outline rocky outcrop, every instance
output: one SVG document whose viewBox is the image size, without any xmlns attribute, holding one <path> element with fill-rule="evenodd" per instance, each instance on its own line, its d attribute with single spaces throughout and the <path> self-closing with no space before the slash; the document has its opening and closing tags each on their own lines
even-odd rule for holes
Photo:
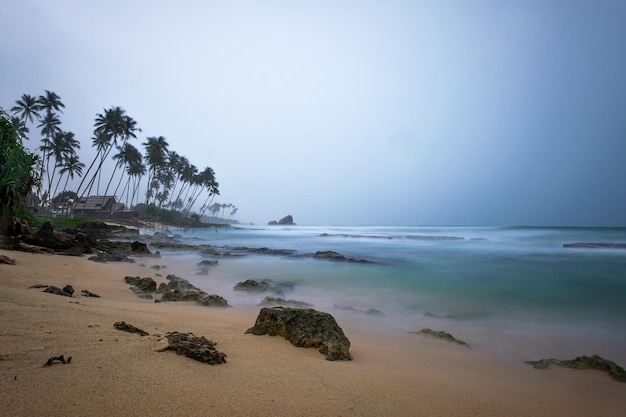
<svg viewBox="0 0 626 417">
<path fill-rule="evenodd" d="M 350 258 L 343 255 L 334 251 L 326 250 L 328 251 L 318 251 L 311 255 L 314 259 L 324 259 L 334 261 L 343 261 L 361 263 L 369 263 L 371 262 L 364 259 Z"/>
<path fill-rule="evenodd" d="M 194 286 L 186 280 L 180 277 L 173 275 L 167 275 L 168 284 L 162 283 L 156 292 L 162 294 L 161 299 L 163 301 L 191 301 L 203 306 L 229 307 L 227 300 L 220 296 L 215 294 L 209 294 L 202 290 Z"/>
<path fill-rule="evenodd" d="M 309 348 L 318 348 L 327 360 L 351 360 L 352 357 L 349 352 L 350 342 L 336 322 L 330 314 L 310 309 L 303 309 L 279 307 L 261 309 L 253 327 L 249 328 L 245 333 L 257 335 L 283 336 L 295 346 Z"/>
<path fill-rule="evenodd" d="M 282 218 L 278 221 L 273 220 L 268 222 L 268 225 L 295 225 L 295 224 L 291 215 L 288 215 Z"/>
<path fill-rule="evenodd" d="M 58 287 L 54 286 L 47 286 L 43 291 L 43 292 L 50 293 L 63 296 L 72 297 L 74 292 L 74 288 L 70 285 L 65 285 L 62 289 Z"/>
<path fill-rule="evenodd" d="M 178 354 L 205 363 L 212 365 L 216 365 L 226 363 L 226 354 L 218 351 L 215 347 L 216 343 L 209 340 L 204 337 L 195 336 L 191 333 L 170 332 L 164 336 L 168 343 L 166 350 L 170 350 L 174 351 Z"/>
<path fill-rule="evenodd" d="M 603 358 L 597 355 L 589 356 L 580 356 L 572 360 L 544 359 L 536 361 L 526 361 L 525 363 L 532 365 L 537 369 L 544 369 L 552 364 L 565 367 L 577 369 L 594 369 L 609 373 L 612 378 L 620 382 L 626 382 L 626 371 L 615 363 L 609 360 Z"/>
<path fill-rule="evenodd" d="M 278 295 L 282 295 L 285 291 L 289 291 L 293 290 L 293 285 L 285 283 L 276 283 L 271 280 L 266 279 L 259 281 L 249 279 L 242 282 L 236 284 L 233 289 L 236 291 L 263 292 L 271 292 Z"/>
<path fill-rule="evenodd" d="M 130 276 L 126 276 L 124 279 L 127 284 L 131 285 L 131 290 L 141 298 L 148 299 L 153 299 L 152 293 L 156 291 L 157 287 L 156 282 L 153 278 L 149 277 Z"/>
<path fill-rule="evenodd" d="M 416 332 L 410 332 L 416 334 L 420 334 L 432 336 L 446 341 L 450 343 L 455 343 L 466 347 L 471 349 L 471 346 L 465 342 L 461 340 L 457 339 L 449 333 L 442 331 L 437 331 L 426 328 Z"/>
</svg>

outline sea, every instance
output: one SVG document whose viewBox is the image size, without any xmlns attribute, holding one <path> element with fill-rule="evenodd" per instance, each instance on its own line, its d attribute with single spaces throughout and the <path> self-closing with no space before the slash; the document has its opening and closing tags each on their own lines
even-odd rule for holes
<svg viewBox="0 0 626 417">
<path fill-rule="evenodd" d="M 342 324 L 378 331 L 388 336 L 411 334 L 425 328 L 448 332 L 478 349 L 501 358 L 520 361 L 545 358 L 572 359 L 577 356 L 597 354 L 626 366 L 626 249 L 605 247 L 563 247 L 571 243 L 626 243 L 626 228 L 548 227 L 326 226 L 275 226 L 238 225 L 225 229 L 168 230 L 181 242 L 193 245 L 210 245 L 233 249 L 231 256 L 214 256 L 195 251 L 160 250 L 164 255 L 177 257 L 177 269 L 171 270 L 208 292 L 223 295 L 233 308 L 255 309 L 266 295 L 309 303 L 318 310 L 330 313 Z M 278 284 L 288 284 L 281 295 L 233 291 L 234 284 L 248 279 L 269 280 Z M 289 254 L 253 254 L 236 250 L 241 247 L 290 250 Z M 310 255 L 319 251 L 332 251 L 344 256 L 346 260 L 319 259 Z M 206 274 L 200 274 L 197 264 L 204 259 L 218 260 Z M 155 231 L 147 229 L 140 232 L 149 236 Z"/>
</svg>

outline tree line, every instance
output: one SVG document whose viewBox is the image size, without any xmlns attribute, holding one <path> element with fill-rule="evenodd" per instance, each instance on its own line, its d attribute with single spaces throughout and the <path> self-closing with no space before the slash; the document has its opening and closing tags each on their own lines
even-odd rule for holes
<svg viewBox="0 0 626 417">
<path fill-rule="evenodd" d="M 58 94 L 45 90 L 44 94 L 37 97 L 24 93 L 11 109 L 10 122 L 20 142 L 28 141 L 31 128 L 39 129 L 42 144 L 36 148 L 38 158 L 35 173 L 37 187 L 34 194 L 38 207 L 45 212 L 51 210 L 60 197 L 74 196 L 78 199 L 91 195 L 106 196 L 110 195 L 119 196 L 118 202 L 124 203 L 126 208 L 132 208 L 139 203 L 178 211 L 188 217 L 196 203 L 201 203 L 199 216 L 211 208 L 213 197 L 220 194 L 214 171 L 211 167 L 198 168 L 185 157 L 170 149 L 167 139 L 162 136 L 146 137 L 142 144 L 143 152 L 132 143 L 141 131 L 136 121 L 119 106 L 114 106 L 95 115 L 91 145 L 95 150 L 95 155 L 88 165 L 81 161 L 77 153 L 82 144 L 73 133 L 62 129 L 60 116 L 65 106 Z M 80 178 L 79 186 L 71 193 L 68 189 L 69 182 Z M 112 166 L 112 174 L 102 179 L 104 171 Z"/>
</svg>

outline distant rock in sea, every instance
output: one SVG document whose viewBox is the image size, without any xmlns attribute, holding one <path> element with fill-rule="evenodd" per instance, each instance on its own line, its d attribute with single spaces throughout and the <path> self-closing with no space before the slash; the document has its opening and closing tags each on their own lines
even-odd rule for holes
<svg viewBox="0 0 626 417">
<path fill-rule="evenodd" d="M 282 218 L 278 221 L 273 220 L 268 222 L 268 225 L 295 225 L 295 224 L 291 215 L 288 215 Z"/>
<path fill-rule="evenodd" d="M 607 243 L 585 242 L 581 242 L 577 243 L 570 243 L 562 245 L 565 248 L 598 248 L 619 249 L 626 249 L 626 243 Z"/>
</svg>

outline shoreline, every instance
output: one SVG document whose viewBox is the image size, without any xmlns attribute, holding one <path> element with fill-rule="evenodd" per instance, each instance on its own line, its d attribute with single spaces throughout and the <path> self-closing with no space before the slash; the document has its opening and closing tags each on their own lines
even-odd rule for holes
<svg viewBox="0 0 626 417">
<path fill-rule="evenodd" d="M 352 362 L 327 362 L 317 350 L 298 348 L 279 337 L 244 335 L 245 330 L 253 325 L 259 309 L 204 307 L 189 303 L 157 303 L 137 297 L 123 280 L 126 275 L 153 276 L 157 272 L 136 263 L 94 263 L 80 257 L 46 255 L 0 250 L 0 254 L 16 259 L 18 265 L 0 265 L 0 381 L 0 396 L 8 415 L 207 415 L 241 416 L 258 415 L 413 416 L 417 415 L 546 416 L 620 416 L 626 407 L 626 387 L 602 372 L 555 368 L 538 371 L 528 365 L 491 357 L 482 348 L 470 349 L 421 336 L 398 333 L 393 337 L 349 320 L 337 320 L 351 343 Z M 217 342 L 217 349 L 227 354 L 227 364 L 211 366 L 168 352 L 154 352 L 154 338 L 125 333 L 112 328 L 115 321 L 125 321 L 154 335 L 173 331 L 190 332 Z M 36 284 L 73 285 L 76 291 L 72 299 L 27 288 Z M 61 354 L 72 356 L 72 363 L 41 368 L 48 358 Z M 89 298 L 78 295 L 83 288 L 98 294 L 102 298 Z M 175 265 L 175 256 L 165 255 L 158 263 Z M 163 275 L 177 272 L 169 267 Z"/>
</svg>

